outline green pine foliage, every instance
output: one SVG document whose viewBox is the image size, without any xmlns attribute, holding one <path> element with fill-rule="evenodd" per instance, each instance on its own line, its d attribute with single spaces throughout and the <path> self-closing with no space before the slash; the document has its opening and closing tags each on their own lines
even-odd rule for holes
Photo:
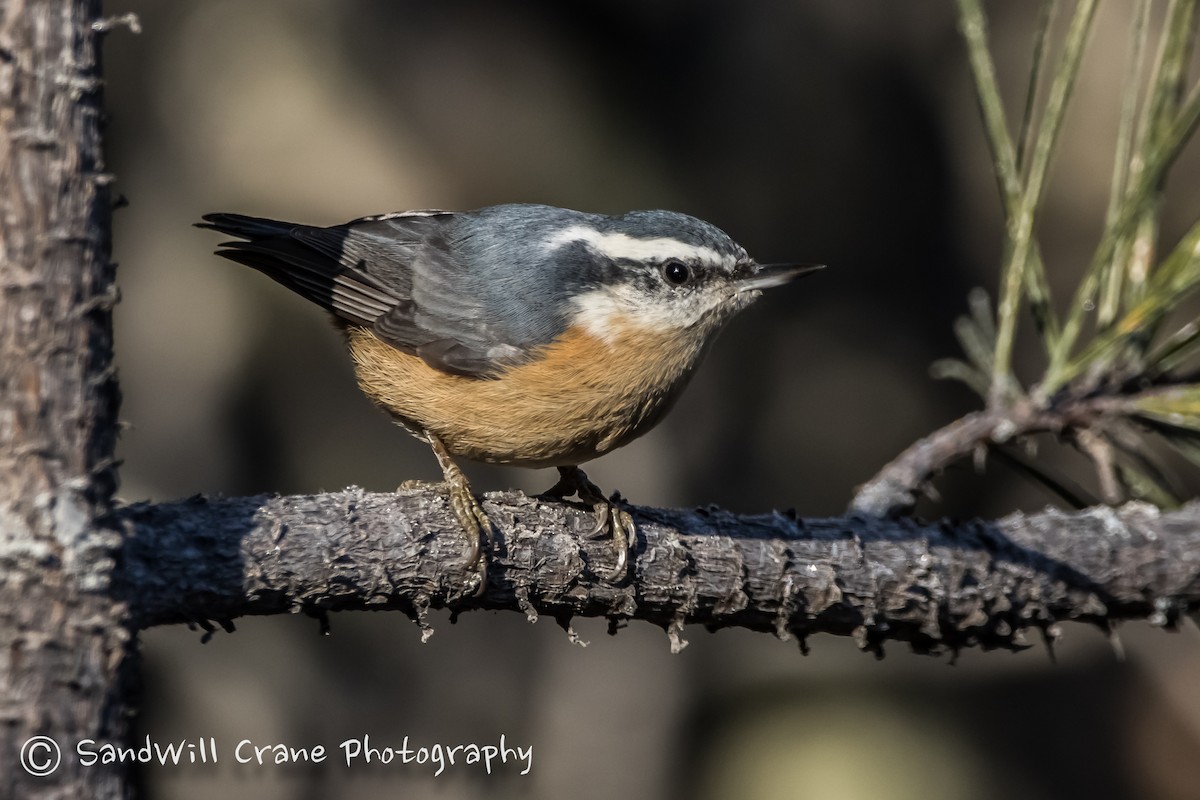
<svg viewBox="0 0 1200 800">
<path fill-rule="evenodd" d="M 1110 196 L 1103 233 L 1062 320 L 1057 316 L 1036 239 L 1037 222 L 1061 128 L 1093 24 L 1098 0 L 1076 0 L 1060 43 L 1050 35 L 1058 0 L 1045 0 L 1039 18 L 1023 117 L 1015 137 L 1010 134 L 987 41 L 986 20 L 979 0 L 956 0 L 1006 217 L 1006 242 L 996 309 L 982 289 L 971 292 L 968 312 L 955 327 L 965 358 L 940 360 L 932 366 L 935 377 L 958 379 L 980 394 L 990 411 L 1029 409 L 1062 420 L 1061 434 L 1092 460 L 1104 498 L 1112 502 L 1132 496 L 1168 506 L 1177 502 L 1170 478 L 1159 464 L 1154 442 L 1157 438 L 1200 467 L 1200 321 L 1186 318 L 1181 306 L 1200 289 L 1200 220 L 1177 242 L 1159 242 L 1164 189 L 1171 167 L 1200 122 L 1200 82 L 1188 78 L 1197 32 L 1197 0 L 1167 0 L 1161 36 L 1151 42 L 1152 0 L 1135 0 Z M 1012 372 L 1012 352 L 1022 307 L 1027 307 L 1046 354 L 1044 373 L 1026 387 Z M 1064 484 L 1027 460 L 1023 466 L 1060 491 Z"/>
</svg>

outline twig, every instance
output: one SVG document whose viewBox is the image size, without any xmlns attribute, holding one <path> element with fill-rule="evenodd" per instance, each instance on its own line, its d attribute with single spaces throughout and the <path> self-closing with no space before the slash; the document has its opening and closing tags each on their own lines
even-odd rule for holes
<svg viewBox="0 0 1200 800">
<path fill-rule="evenodd" d="M 992 408 L 967 415 L 913 444 L 858 489 L 848 512 L 883 516 L 906 512 L 916 504 L 916 491 L 928 480 L 959 459 L 969 456 L 981 445 L 1000 445 L 1036 433 L 1065 432 L 1093 427 L 1109 419 L 1126 417 L 1136 410 L 1137 401 L 1170 390 L 1154 388 L 1137 394 L 1101 395 L 1085 398 L 1065 397 L 1046 409 L 1025 400 L 1004 408 Z"/>
</svg>

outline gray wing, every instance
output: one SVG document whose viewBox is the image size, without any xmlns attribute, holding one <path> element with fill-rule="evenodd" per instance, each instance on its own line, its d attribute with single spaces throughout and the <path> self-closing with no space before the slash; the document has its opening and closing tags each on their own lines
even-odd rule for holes
<svg viewBox="0 0 1200 800">
<path fill-rule="evenodd" d="M 335 315 L 340 320 L 370 329 L 378 338 L 402 351 L 420 357 L 431 366 L 447 373 L 484 378 L 496 376 L 504 367 L 530 359 L 535 343 L 523 343 L 510 331 L 497 330 L 467 268 L 453 257 L 449 244 L 457 214 L 450 212 L 412 212 L 364 218 L 326 229 L 226 213 L 205 215 L 199 227 L 213 229 L 245 240 L 223 243 L 217 254 L 260 271 Z"/>
</svg>

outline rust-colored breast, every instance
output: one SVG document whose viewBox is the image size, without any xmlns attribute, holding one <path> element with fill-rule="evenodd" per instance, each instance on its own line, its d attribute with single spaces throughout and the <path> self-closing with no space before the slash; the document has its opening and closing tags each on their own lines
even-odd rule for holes
<svg viewBox="0 0 1200 800">
<path fill-rule="evenodd" d="M 651 429 L 667 413 L 699 359 L 704 343 L 677 331 L 663 334 L 631 326 L 618 327 L 611 341 L 603 341 L 575 327 L 545 348 L 540 359 L 509 369 L 497 379 L 481 379 L 445 374 L 377 339 L 366 329 L 350 326 L 345 330 L 361 387 L 373 400 L 418 434 L 426 430 L 438 436 L 452 454 L 480 461 L 539 467 L 580 464 L 626 443 Z"/>
</svg>

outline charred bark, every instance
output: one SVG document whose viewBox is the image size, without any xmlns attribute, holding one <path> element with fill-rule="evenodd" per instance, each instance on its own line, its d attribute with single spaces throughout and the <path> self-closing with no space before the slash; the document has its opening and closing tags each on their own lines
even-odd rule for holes
<svg viewBox="0 0 1200 800">
<path fill-rule="evenodd" d="M 113 455 L 118 394 L 112 370 L 111 309 L 115 299 L 110 251 L 110 202 L 101 146 L 102 85 L 97 51 L 99 3 L 82 0 L 29 0 L 0 8 L 0 314 L 0 715 L 0 796 L 114 798 L 127 794 L 125 775 L 111 768 L 83 768 L 71 757 L 73 744 L 83 738 L 120 741 L 125 735 L 128 707 L 126 610 L 111 591 L 119 533 L 106 522 L 115 482 Z M 38 778 L 19 766 L 49 767 L 55 760 L 51 739 L 63 750 L 54 775 Z M 50 740 L 27 744 L 36 735 Z"/>
</svg>

